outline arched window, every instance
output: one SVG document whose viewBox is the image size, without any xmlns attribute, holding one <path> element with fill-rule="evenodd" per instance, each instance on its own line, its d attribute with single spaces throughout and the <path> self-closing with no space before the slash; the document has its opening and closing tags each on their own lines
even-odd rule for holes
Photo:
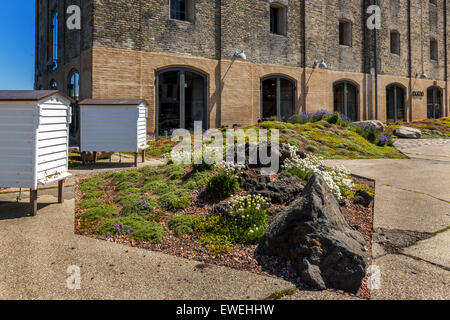
<svg viewBox="0 0 450 320">
<path fill-rule="evenodd" d="M 358 117 L 358 108 L 359 92 L 357 86 L 348 81 L 341 81 L 334 84 L 334 110 L 344 115 L 353 121 L 357 121 Z"/>
<path fill-rule="evenodd" d="M 53 70 L 57 68 L 58 64 L 58 13 L 57 11 L 53 13 L 51 26 L 52 42 L 52 59 L 53 63 L 52 66 Z"/>
<path fill-rule="evenodd" d="M 79 99 L 79 72 L 75 70 L 71 72 L 69 76 L 68 89 L 68 93 L 69 97 L 70 97 L 76 101 L 80 100 Z"/>
<path fill-rule="evenodd" d="M 207 77 L 203 74 L 197 71 L 185 68 L 171 68 L 162 70 L 157 73 L 157 133 L 160 135 L 168 135 L 172 129 L 184 128 L 190 130 L 194 130 L 194 122 L 198 121 L 202 121 L 204 130 L 207 128 Z"/>
<path fill-rule="evenodd" d="M 442 89 L 436 86 L 433 86 L 427 89 L 427 117 L 430 119 L 436 118 L 435 119 L 442 117 L 442 97 L 443 99 Z"/>
<path fill-rule="evenodd" d="M 271 76 L 262 79 L 261 84 L 261 94 L 262 98 L 261 115 L 261 119 L 268 119 L 275 116 L 278 120 L 286 120 L 294 114 L 295 110 L 295 84 L 293 80 L 283 76 Z"/>
<path fill-rule="evenodd" d="M 397 84 L 392 84 L 394 85 L 389 85 L 386 89 L 387 105 L 386 103 L 387 108 L 386 112 L 387 122 L 406 121 L 405 102 L 405 89 L 401 86 Z"/>
<path fill-rule="evenodd" d="M 51 80 L 50 85 L 50 89 L 53 90 L 58 90 L 57 82 L 55 80 Z"/>
</svg>

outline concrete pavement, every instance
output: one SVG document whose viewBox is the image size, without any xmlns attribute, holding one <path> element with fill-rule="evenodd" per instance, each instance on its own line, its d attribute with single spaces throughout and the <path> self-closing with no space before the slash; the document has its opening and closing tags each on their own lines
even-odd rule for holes
<svg viewBox="0 0 450 320">
<path fill-rule="evenodd" d="M 395 231 L 395 229 L 424 232 L 435 232 L 450 226 L 450 140 L 406 140 L 396 142 L 396 147 L 411 158 L 407 160 L 384 159 L 369 160 L 328 161 L 329 165 L 344 164 L 352 173 L 371 178 L 376 180 L 376 194 L 375 199 L 374 226 L 375 230 L 382 228 Z M 380 257 L 373 260 L 373 265 L 379 267 L 381 274 L 381 287 L 373 292 L 373 299 L 450 299 L 450 231 L 446 231 L 426 240 L 420 241 L 411 247 L 402 249 L 398 254 L 377 253 Z M 379 248 L 375 242 L 372 247 Z"/>
</svg>

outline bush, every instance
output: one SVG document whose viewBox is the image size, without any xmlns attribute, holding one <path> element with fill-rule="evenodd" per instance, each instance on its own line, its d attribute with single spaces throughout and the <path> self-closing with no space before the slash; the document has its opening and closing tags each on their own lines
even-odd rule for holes
<svg viewBox="0 0 450 320">
<path fill-rule="evenodd" d="M 96 221 L 101 219 L 104 218 L 109 218 L 114 217 L 117 213 L 117 211 L 115 207 L 111 205 L 102 205 L 97 207 L 89 209 L 81 215 L 81 218 L 88 220 L 92 220 Z"/>
<path fill-rule="evenodd" d="M 193 190 L 202 187 L 206 186 L 211 178 L 211 173 L 208 171 L 205 171 L 201 172 L 194 172 L 184 184 L 184 188 L 185 188 L 189 190 Z"/>
<path fill-rule="evenodd" d="M 239 190 L 239 182 L 237 178 L 233 176 L 229 175 L 225 173 L 219 173 L 211 178 L 208 183 L 206 191 L 211 195 L 218 197 L 227 197 Z"/>
<path fill-rule="evenodd" d="M 186 234 L 193 234 L 195 225 L 199 222 L 199 218 L 195 216 L 189 215 L 177 215 L 173 217 L 169 223 L 169 226 L 174 232 L 177 237 L 182 237 Z"/>
<path fill-rule="evenodd" d="M 310 152 L 315 153 L 319 152 L 318 151 L 317 147 L 310 145 L 305 148 L 305 149 Z"/>
<path fill-rule="evenodd" d="M 105 235 L 123 235 L 124 231 L 130 235 L 134 239 L 140 241 L 145 241 L 153 243 L 160 243 L 165 233 L 164 228 L 159 224 L 153 221 L 149 221 L 142 217 L 134 215 L 135 216 L 131 216 L 113 219 L 102 224 L 96 231 L 97 233 Z M 120 229 L 118 231 L 117 225 L 120 225 Z"/>
<path fill-rule="evenodd" d="M 86 200 L 80 203 L 79 207 L 82 209 L 88 209 L 97 207 L 105 203 L 104 202 L 102 199 L 88 199 L 90 200 Z"/>
<path fill-rule="evenodd" d="M 207 234 L 209 235 L 204 235 L 200 237 L 200 243 L 207 248 L 208 252 L 211 256 L 218 257 L 222 256 L 230 252 L 232 248 L 233 244 L 229 239 L 227 236 L 214 234 Z"/>
<path fill-rule="evenodd" d="M 184 176 L 185 172 L 185 167 L 184 165 L 170 164 L 172 165 L 168 165 L 167 168 L 166 174 L 169 178 L 171 180 L 177 180 Z"/>
<path fill-rule="evenodd" d="M 340 114 L 338 113 L 334 113 L 328 117 L 327 122 L 331 124 L 335 124 L 335 125 L 339 123 L 341 119 Z"/>
<path fill-rule="evenodd" d="M 163 209 L 170 211 L 174 211 L 183 209 L 187 208 L 191 200 L 191 198 L 189 194 L 184 190 L 177 190 L 177 191 L 165 194 L 159 199 L 159 203 Z"/>
<path fill-rule="evenodd" d="M 267 212 L 263 209 L 248 208 L 243 210 L 236 210 L 231 213 L 229 218 L 227 219 L 229 223 L 230 236 L 236 243 L 245 244 L 258 244 L 261 240 L 264 235 L 267 225 L 268 216 Z"/>
</svg>

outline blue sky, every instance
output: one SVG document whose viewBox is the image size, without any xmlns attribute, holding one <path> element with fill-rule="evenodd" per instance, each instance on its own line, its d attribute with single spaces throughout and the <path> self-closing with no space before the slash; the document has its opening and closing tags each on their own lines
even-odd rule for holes
<svg viewBox="0 0 450 320">
<path fill-rule="evenodd" d="M 33 89 L 34 76 L 35 36 L 35 8 L 34 10 L 35 0 L 15 0 L 13 1 L 1 1 L 0 18 L 0 90 L 18 90 Z"/>
</svg>

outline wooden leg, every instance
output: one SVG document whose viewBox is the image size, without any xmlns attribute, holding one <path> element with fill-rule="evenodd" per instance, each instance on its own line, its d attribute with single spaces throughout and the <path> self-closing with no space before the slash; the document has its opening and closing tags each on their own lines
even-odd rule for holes
<svg viewBox="0 0 450 320">
<path fill-rule="evenodd" d="M 62 204 L 63 202 L 64 204 L 64 188 L 65 180 L 60 180 L 58 183 L 58 203 Z"/>
<path fill-rule="evenodd" d="M 94 152 L 93 155 L 93 159 L 94 165 L 97 161 L 97 152 Z"/>
<path fill-rule="evenodd" d="M 82 152 L 81 154 L 82 160 L 84 167 L 86 164 L 86 152 Z"/>
<path fill-rule="evenodd" d="M 30 189 L 30 215 L 32 216 L 36 216 L 37 212 L 37 206 L 38 192 L 39 191 Z"/>
<path fill-rule="evenodd" d="M 138 165 L 138 154 L 136 151 L 134 161 L 134 167 L 137 167 Z"/>
<path fill-rule="evenodd" d="M 142 162 L 145 163 L 146 157 L 145 149 L 143 150 L 142 151 Z"/>
</svg>

